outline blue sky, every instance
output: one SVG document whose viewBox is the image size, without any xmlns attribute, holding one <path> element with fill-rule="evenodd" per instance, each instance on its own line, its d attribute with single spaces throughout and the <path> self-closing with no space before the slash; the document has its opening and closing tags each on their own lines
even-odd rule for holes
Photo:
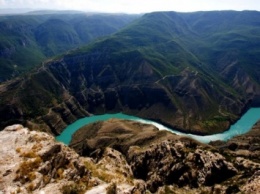
<svg viewBox="0 0 260 194">
<path fill-rule="evenodd" d="M 78 10 L 88 11 L 111 12 L 141 13 L 147 12 L 158 11 L 178 11 L 183 12 L 213 10 L 260 10 L 260 0 L 0 0 L 0 9 L 4 9 L 8 8 L 15 9 L 27 8 L 34 9 L 55 9 Z"/>
</svg>

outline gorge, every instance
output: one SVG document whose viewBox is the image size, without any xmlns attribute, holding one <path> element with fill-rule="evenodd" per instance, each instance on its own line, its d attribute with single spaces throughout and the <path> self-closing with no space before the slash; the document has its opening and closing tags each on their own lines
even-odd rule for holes
<svg viewBox="0 0 260 194">
<path fill-rule="evenodd" d="M 84 126 L 95 122 L 104 121 L 111 119 L 118 119 L 131 120 L 146 124 L 150 124 L 155 126 L 160 130 L 166 130 L 178 135 L 190 137 L 203 143 L 208 143 L 211 141 L 218 141 L 216 140 L 226 141 L 231 138 L 235 136 L 241 135 L 248 132 L 260 119 L 260 108 L 251 108 L 235 123 L 226 131 L 222 133 L 202 136 L 203 135 L 186 134 L 177 130 L 172 129 L 155 122 L 147 120 L 132 116 L 126 115 L 121 113 L 115 114 L 109 114 L 93 116 L 87 117 L 80 119 L 68 126 L 63 131 L 58 137 L 57 135 L 55 139 L 68 145 L 70 143 L 72 135 L 78 130 Z"/>
<path fill-rule="evenodd" d="M 225 11 L 221 12 L 199 12 L 193 13 L 159 12 L 145 14 L 117 32 L 107 37 L 97 40 L 86 46 L 68 52 L 46 62 L 41 66 L 21 77 L 11 80 L 0 85 L 0 125 L 4 127 L 15 123 L 19 123 L 46 131 L 55 135 L 60 134 L 65 127 L 80 118 L 94 114 L 116 113 L 120 112 L 159 122 L 188 133 L 208 135 L 222 132 L 238 119 L 245 110 L 260 104 L 260 96 L 259 43 L 260 13 L 255 11 Z"/>
<path fill-rule="evenodd" d="M 215 194 L 252 193 L 260 193 L 260 107 L 260 86 L 260 11 L 201 11 L 189 13 L 169 12 L 155 12 L 138 15 L 81 13 L 68 11 L 53 13 L 43 11 L 15 16 L 0 16 L 0 193 L 38 193 L 88 194 L 99 193 L 138 194 L 161 194 L 176 193 L 180 194 L 209 193 Z"/>
</svg>

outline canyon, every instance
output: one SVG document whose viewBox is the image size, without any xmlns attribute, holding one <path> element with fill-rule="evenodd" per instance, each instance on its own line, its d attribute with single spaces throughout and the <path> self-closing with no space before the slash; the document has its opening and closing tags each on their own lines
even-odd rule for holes
<svg viewBox="0 0 260 194">
<path fill-rule="evenodd" d="M 258 36 L 260 12 L 248 11 L 241 12 L 229 11 L 222 12 L 202 12 L 192 13 L 158 12 L 145 14 L 114 34 L 103 39 L 99 39 L 84 47 L 70 51 L 65 54 L 45 62 L 42 66 L 22 76 L 4 83 L 0 85 L 0 120 L 1 128 L 16 123 L 20 123 L 29 127 L 32 126 L 56 135 L 60 134 L 67 125 L 78 119 L 89 115 L 120 112 L 153 120 L 187 133 L 202 134 L 206 135 L 222 132 L 238 119 L 248 108 L 260 105 L 259 54 L 258 45 L 260 41 Z"/>
<path fill-rule="evenodd" d="M 0 140 L 1 146 L 0 151 L 1 157 L 0 164 L 0 191 L 4 193 L 84 193 L 88 194 L 97 192 L 102 193 L 112 192 L 123 193 L 180 193 L 258 193 L 260 180 L 259 150 L 259 122 L 245 137 L 239 137 L 232 139 L 226 143 L 214 142 L 215 145 L 205 145 L 186 137 L 178 136 L 166 131 L 160 131 L 154 126 L 126 120 L 112 119 L 107 121 L 99 122 L 84 127 L 75 134 L 69 148 L 63 144 L 56 142 L 52 136 L 46 133 L 25 128 L 21 125 L 10 125 L 0 132 Z M 247 152 L 249 146 L 252 152 Z"/>
</svg>

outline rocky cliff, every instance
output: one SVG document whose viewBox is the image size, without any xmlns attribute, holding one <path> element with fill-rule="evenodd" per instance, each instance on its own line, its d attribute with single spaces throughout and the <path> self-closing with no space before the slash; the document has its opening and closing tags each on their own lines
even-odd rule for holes
<svg viewBox="0 0 260 194">
<path fill-rule="evenodd" d="M 259 162 L 252 161 L 250 157 L 244 156 L 244 157 L 233 155 L 228 151 L 223 153 L 214 147 L 199 143 L 191 139 L 175 135 L 166 131 L 161 131 L 150 125 L 142 124 L 131 121 L 125 121 L 114 119 L 108 121 L 95 123 L 82 128 L 75 133 L 69 147 L 74 148 L 80 155 L 85 156 L 92 157 L 98 160 L 103 154 L 105 149 L 109 147 L 122 153 L 131 168 L 134 178 L 142 179 L 146 184 L 147 189 L 152 192 L 166 193 L 170 191 L 185 193 L 190 192 L 205 193 L 216 193 L 220 192 L 233 193 L 248 191 L 260 191 L 257 185 L 259 181 Z"/>
<path fill-rule="evenodd" d="M 56 142 L 52 136 L 42 132 L 31 131 L 21 125 L 14 125 L 6 128 L 0 132 L 0 193 L 8 194 L 19 193 L 25 194 L 30 193 L 40 194 L 66 193 L 64 194 L 79 193 L 113 193 L 116 191 L 119 193 L 134 193 L 137 191 L 144 194 L 146 188 L 145 182 L 141 180 L 133 179 L 133 174 L 130 167 L 121 153 L 107 147 L 97 163 L 96 159 L 80 157 L 75 151 L 60 143 Z"/>
<path fill-rule="evenodd" d="M 259 193 L 260 167 L 259 161 L 253 161 L 249 156 L 237 156 L 228 151 L 224 153 L 211 146 L 201 144 L 188 138 L 183 138 L 165 131 L 159 131 L 151 125 L 145 125 L 131 121 L 111 120 L 91 125 L 78 132 L 80 136 L 75 135 L 71 145 L 81 156 L 69 147 L 55 141 L 53 137 L 43 132 L 32 131 L 20 125 L 9 126 L 0 132 L 0 193 L 40 193 L 44 194 L 59 193 L 84 193 L 88 194 L 99 193 L 117 193 L 121 194 L 152 193 L 164 194 L 171 193 Z"/>
<path fill-rule="evenodd" d="M 90 172 L 85 168 L 83 160 L 72 150 L 59 143 L 55 142 L 54 138 L 48 134 L 29 130 L 20 125 L 14 125 L 4 129 L 1 133 L 0 142 L 1 146 L 0 153 L 1 157 L 0 161 L 1 165 L 0 174 L 1 172 L 0 190 L 4 193 L 39 193 L 40 191 L 43 193 L 59 193 L 61 189 L 65 186 L 73 185 L 76 182 L 82 182 L 87 185 L 90 179 Z"/>
<path fill-rule="evenodd" d="M 222 153 L 227 154 L 225 153 L 232 155 L 230 156 L 249 158 L 254 161 L 256 162 L 260 162 L 260 157 L 259 159 L 260 151 L 260 121 L 253 126 L 253 127 L 248 133 L 241 135 L 235 137 L 226 142 L 219 141 L 211 142 L 210 144 L 218 148 Z"/>
</svg>

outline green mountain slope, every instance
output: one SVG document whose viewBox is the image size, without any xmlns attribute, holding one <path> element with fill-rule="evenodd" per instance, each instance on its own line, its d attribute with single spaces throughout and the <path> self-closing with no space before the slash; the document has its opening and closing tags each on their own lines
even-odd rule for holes
<svg viewBox="0 0 260 194">
<path fill-rule="evenodd" d="M 161 12 L 146 14 L 118 32 L 109 37 L 98 40 L 85 47 L 75 50 L 46 63 L 40 68 L 22 79 L 3 84 L 0 89 L 1 104 L 0 109 L 1 119 L 1 125 L 6 125 L 15 121 L 35 123 L 45 125 L 45 129 L 51 129 L 53 133 L 57 134 L 69 123 L 85 115 L 112 112 L 122 112 L 155 120 L 187 132 L 209 134 L 223 131 L 243 113 L 248 107 L 260 105 L 260 83 L 259 58 L 260 54 L 259 39 L 260 12 L 240 12 L 226 11 L 224 12 L 203 12 L 189 13 Z"/>
<path fill-rule="evenodd" d="M 32 13 L 28 15 L 0 16 L 0 82 L 13 77 L 29 70 L 43 62 L 46 58 L 54 56 L 88 43 L 96 38 L 111 34 L 115 32 L 136 18 L 138 15 L 123 15 L 95 14 L 90 15 L 83 13 L 65 13 L 61 12 L 61 13 L 46 14 Z"/>
</svg>

